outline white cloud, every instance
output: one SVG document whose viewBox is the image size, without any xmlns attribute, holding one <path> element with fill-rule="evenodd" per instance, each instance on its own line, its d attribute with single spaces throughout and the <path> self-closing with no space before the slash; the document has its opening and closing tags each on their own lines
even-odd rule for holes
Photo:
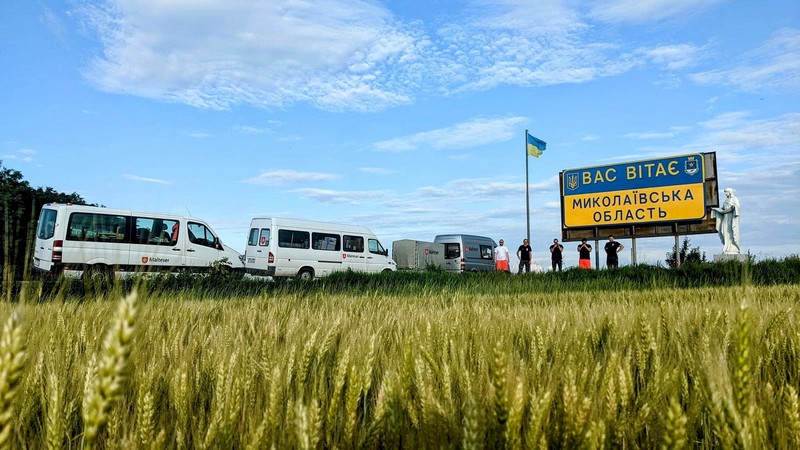
<svg viewBox="0 0 800 450">
<path fill-rule="evenodd" d="M 599 41 L 581 9 L 560 1 L 537 2 L 533 12 L 527 0 L 474 0 L 443 23 L 401 22 L 380 4 L 365 0 L 332 0 L 325 2 L 168 2 L 107 0 L 103 3 L 81 6 L 78 16 L 98 35 L 102 49 L 84 73 L 101 90 L 191 105 L 200 108 L 225 109 L 240 104 L 269 108 L 306 102 L 326 110 L 373 111 L 412 103 L 418 95 L 441 95 L 487 89 L 500 85 L 543 86 L 565 83 L 580 83 L 623 73 L 651 61 L 673 70 L 688 66 L 696 56 L 693 46 L 678 44 L 638 50 L 625 49 L 624 45 Z M 680 11 L 714 2 L 676 0 Z M 607 10 L 627 10 L 628 2 L 606 3 Z M 670 10 L 668 2 L 652 2 L 657 10 Z"/>
<path fill-rule="evenodd" d="M 723 114 L 700 124 L 704 129 L 704 133 L 692 144 L 697 147 L 727 152 L 730 157 L 748 158 L 756 155 L 760 158 L 770 158 L 770 153 L 764 150 L 785 149 L 794 153 L 800 144 L 800 113 L 791 113 L 768 119 L 750 119 L 750 114 L 746 112 L 731 112 Z"/>
<path fill-rule="evenodd" d="M 635 132 L 628 133 L 622 136 L 631 139 L 641 140 L 660 139 L 667 139 L 672 138 L 676 136 L 681 133 L 688 131 L 691 128 L 683 126 L 676 126 L 674 127 L 670 127 L 668 131 L 663 131 L 659 132 L 657 131 Z"/>
<path fill-rule="evenodd" d="M 279 170 L 265 171 L 255 177 L 243 180 L 244 183 L 252 184 L 271 185 L 282 185 L 296 183 L 324 181 L 329 181 L 338 177 L 332 174 L 313 172 L 300 172 L 290 169 Z"/>
<path fill-rule="evenodd" d="M 242 126 L 237 126 L 236 129 L 240 132 L 246 134 L 263 134 L 269 132 L 270 130 L 266 128 L 261 128 L 253 126 L 241 125 Z"/>
<path fill-rule="evenodd" d="M 370 74 L 347 70 L 352 67 L 372 68 L 373 72 L 382 64 L 402 57 L 413 59 L 413 40 L 407 32 L 391 25 L 388 12 L 371 2 L 359 0 L 333 0 L 322 2 L 181 2 L 122 1 L 109 0 L 103 4 L 81 7 L 81 16 L 98 35 L 103 46 L 103 53 L 94 60 L 86 73 L 87 77 L 103 90 L 183 103 L 202 108 L 227 109 L 233 104 L 244 103 L 259 106 L 279 106 L 298 101 L 311 101 L 322 107 L 363 109 L 378 108 L 406 102 L 406 96 L 396 89 L 404 83 L 388 73 L 376 81 L 369 78 Z"/>
<path fill-rule="evenodd" d="M 212 136 L 209 133 L 197 131 L 191 131 L 185 133 L 186 136 L 197 139 L 205 139 Z"/>
<path fill-rule="evenodd" d="M 385 197 L 390 194 L 388 191 L 341 191 L 321 189 L 311 188 L 293 190 L 306 198 L 323 203 L 341 204 L 339 203 L 358 204 L 365 200 Z"/>
<path fill-rule="evenodd" d="M 639 23 L 657 21 L 684 16 L 698 13 L 723 1 L 721 0 L 600 0 L 595 2 L 590 14 L 593 17 L 606 22 L 626 22 Z"/>
<path fill-rule="evenodd" d="M 390 169 L 377 167 L 361 167 L 357 169 L 364 173 L 380 175 L 388 175 L 397 173 L 397 170 Z"/>
<path fill-rule="evenodd" d="M 641 49 L 642 54 L 654 63 L 665 66 L 669 70 L 678 70 L 683 69 L 696 63 L 699 58 L 701 50 L 700 48 L 687 44 L 680 44 L 676 45 L 670 45 L 660 46 L 648 49 Z"/>
<path fill-rule="evenodd" d="M 421 149 L 446 149 L 459 150 L 494 143 L 507 141 L 513 137 L 515 133 L 519 132 L 519 125 L 525 122 L 525 117 L 509 117 L 507 118 L 484 118 L 458 124 L 449 127 L 432 130 L 375 143 L 374 148 L 379 151 L 385 151 L 400 152 Z"/>
<path fill-rule="evenodd" d="M 526 187 L 525 183 L 503 182 L 491 181 L 487 179 L 473 178 L 453 180 L 441 186 L 428 186 L 419 188 L 414 192 L 415 196 L 421 199 L 440 199 L 450 201 L 457 199 L 462 199 L 466 201 L 489 201 L 501 198 L 524 196 Z M 554 176 L 547 180 L 529 185 L 530 192 L 550 190 L 558 186 L 558 177 Z"/>
<path fill-rule="evenodd" d="M 125 178 L 134 181 L 142 182 L 146 183 L 159 184 L 168 185 L 173 183 L 162 179 L 152 178 L 126 174 L 122 176 Z"/>
<path fill-rule="evenodd" d="M 14 153 L 2 155 L 0 159 L 27 162 L 34 162 L 37 151 L 32 149 L 23 148 L 23 149 L 18 150 Z"/>
<path fill-rule="evenodd" d="M 795 90 L 800 89 L 800 58 L 796 55 L 800 54 L 800 30 L 794 29 L 783 29 L 774 33 L 766 43 L 754 51 L 734 58 L 728 58 L 734 68 L 701 72 L 690 75 L 690 79 L 699 84 L 732 86 L 744 91 L 775 90 Z"/>
</svg>

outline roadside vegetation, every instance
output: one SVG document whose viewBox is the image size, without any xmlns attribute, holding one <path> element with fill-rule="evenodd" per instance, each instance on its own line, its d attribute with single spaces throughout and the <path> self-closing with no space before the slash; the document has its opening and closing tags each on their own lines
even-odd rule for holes
<svg viewBox="0 0 800 450">
<path fill-rule="evenodd" d="M 15 302 L 0 303 L 0 318 L 4 324 L 0 345 L 0 446 L 11 448 L 527 448 L 798 448 L 800 441 L 800 333 L 798 260 L 791 259 L 767 263 L 682 268 L 683 272 L 651 267 L 532 275 L 412 273 L 365 275 L 348 273 L 308 283 L 178 275 L 117 282 L 101 291 L 80 280 L 62 281 L 44 298 L 30 292 L 15 294 Z"/>
</svg>

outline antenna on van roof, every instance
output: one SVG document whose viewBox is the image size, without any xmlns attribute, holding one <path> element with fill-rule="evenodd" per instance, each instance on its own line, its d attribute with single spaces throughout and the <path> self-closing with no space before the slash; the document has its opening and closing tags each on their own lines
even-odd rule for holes
<svg viewBox="0 0 800 450">
<path fill-rule="evenodd" d="M 189 216 L 191 217 L 192 215 L 188 207 L 189 206 L 185 206 L 185 207 L 187 211 Z"/>
</svg>

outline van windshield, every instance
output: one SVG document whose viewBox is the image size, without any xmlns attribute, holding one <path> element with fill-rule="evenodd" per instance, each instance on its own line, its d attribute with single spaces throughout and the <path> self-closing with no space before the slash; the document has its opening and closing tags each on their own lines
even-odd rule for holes
<svg viewBox="0 0 800 450">
<path fill-rule="evenodd" d="M 54 235 L 57 212 L 56 210 L 48 209 L 42 209 L 38 226 L 37 235 L 38 239 L 51 239 Z"/>
</svg>

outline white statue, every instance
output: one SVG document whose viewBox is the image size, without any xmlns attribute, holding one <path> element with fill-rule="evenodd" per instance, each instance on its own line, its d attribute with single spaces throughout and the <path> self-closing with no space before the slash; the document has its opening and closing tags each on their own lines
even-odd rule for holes
<svg viewBox="0 0 800 450">
<path fill-rule="evenodd" d="M 712 218 L 716 219 L 716 227 L 723 245 L 723 254 L 740 254 L 739 235 L 739 227 L 740 205 L 738 198 L 735 195 L 734 189 L 730 188 L 725 188 L 724 192 L 727 198 L 721 208 L 712 208 L 711 214 Z"/>
</svg>

